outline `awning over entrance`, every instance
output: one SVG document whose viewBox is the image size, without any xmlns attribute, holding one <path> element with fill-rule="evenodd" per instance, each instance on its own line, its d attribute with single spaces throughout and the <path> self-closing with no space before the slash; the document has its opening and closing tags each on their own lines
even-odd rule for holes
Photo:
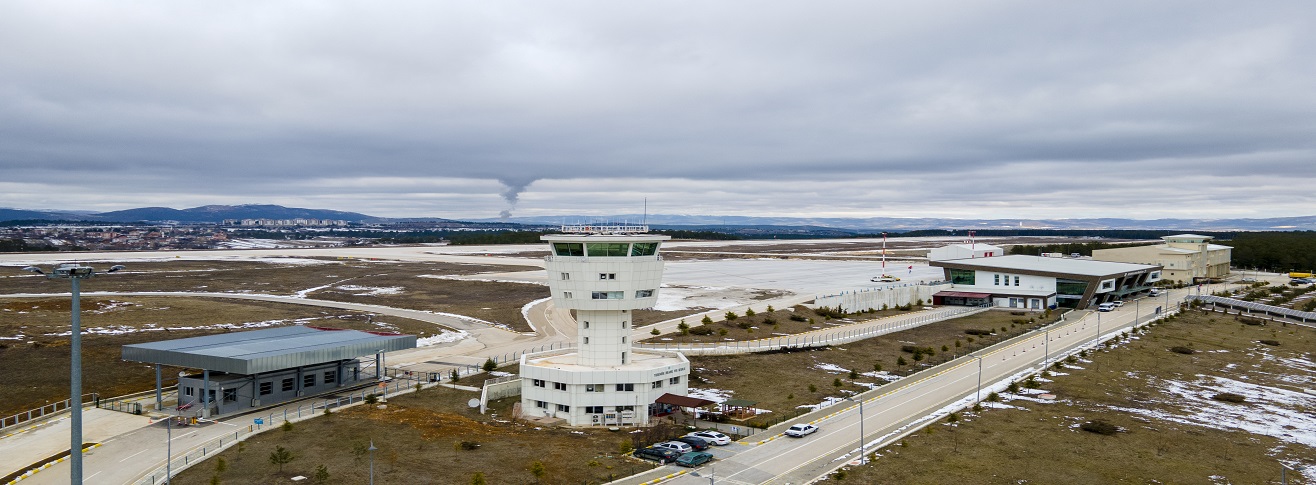
<svg viewBox="0 0 1316 485">
<path fill-rule="evenodd" d="M 967 292 L 955 291 L 941 291 L 934 294 L 933 297 L 949 297 L 972 298 L 987 298 L 992 297 L 990 293 Z"/>
<path fill-rule="evenodd" d="M 689 408 L 699 408 L 716 402 L 708 400 L 686 396 L 665 393 L 655 401 L 657 403 Z"/>
</svg>

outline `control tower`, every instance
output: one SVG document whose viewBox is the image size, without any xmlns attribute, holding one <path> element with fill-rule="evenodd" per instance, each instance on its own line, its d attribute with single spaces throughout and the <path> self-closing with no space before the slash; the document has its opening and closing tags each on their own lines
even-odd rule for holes
<svg viewBox="0 0 1316 485">
<path fill-rule="evenodd" d="M 677 352 L 632 349 L 633 310 L 654 307 L 662 279 L 663 263 L 658 248 L 669 236 L 648 234 L 647 226 L 621 225 L 575 225 L 562 227 L 562 234 L 546 235 L 540 238 L 549 243 L 551 252 L 545 263 L 551 295 L 556 308 L 573 310 L 577 332 L 575 348 L 529 354 L 521 358 L 522 392 L 522 414 L 563 418 L 572 426 L 598 425 L 647 425 L 650 406 L 664 393 L 683 395 L 687 392 L 688 360 Z"/>
</svg>

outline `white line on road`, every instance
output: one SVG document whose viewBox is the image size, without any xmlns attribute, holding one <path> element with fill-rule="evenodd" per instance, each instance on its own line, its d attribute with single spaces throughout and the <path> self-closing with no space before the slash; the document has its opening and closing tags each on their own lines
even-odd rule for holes
<svg viewBox="0 0 1316 485">
<path fill-rule="evenodd" d="M 127 461 L 140 454 L 144 453 L 149 450 L 144 449 L 127 457 L 121 460 L 120 459 L 120 463 Z"/>
</svg>

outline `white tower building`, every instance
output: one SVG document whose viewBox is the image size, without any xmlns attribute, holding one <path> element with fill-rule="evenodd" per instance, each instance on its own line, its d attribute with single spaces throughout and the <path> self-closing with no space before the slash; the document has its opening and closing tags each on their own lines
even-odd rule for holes
<svg viewBox="0 0 1316 485">
<path fill-rule="evenodd" d="M 574 310 L 578 334 L 575 348 L 529 354 L 521 358 L 522 392 L 522 414 L 563 418 L 571 425 L 644 425 L 648 423 L 649 407 L 664 393 L 686 395 L 689 361 L 681 353 L 632 349 L 633 310 L 654 307 L 664 269 L 658 246 L 669 236 L 647 234 L 647 226 L 581 226 L 563 226 L 561 235 L 546 235 L 540 238 L 550 244 L 551 254 L 546 259 L 549 287 L 556 308 Z"/>
</svg>

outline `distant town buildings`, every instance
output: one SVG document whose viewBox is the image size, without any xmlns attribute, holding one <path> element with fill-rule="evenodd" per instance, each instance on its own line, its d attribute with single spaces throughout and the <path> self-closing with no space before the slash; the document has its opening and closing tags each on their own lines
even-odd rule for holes
<svg viewBox="0 0 1316 485">
<path fill-rule="evenodd" d="M 306 218 L 284 219 L 272 219 L 260 218 L 258 219 L 225 219 L 222 225 L 229 226 L 258 227 L 345 227 L 349 225 L 349 221 L 343 220 L 337 220 Z"/>
</svg>

